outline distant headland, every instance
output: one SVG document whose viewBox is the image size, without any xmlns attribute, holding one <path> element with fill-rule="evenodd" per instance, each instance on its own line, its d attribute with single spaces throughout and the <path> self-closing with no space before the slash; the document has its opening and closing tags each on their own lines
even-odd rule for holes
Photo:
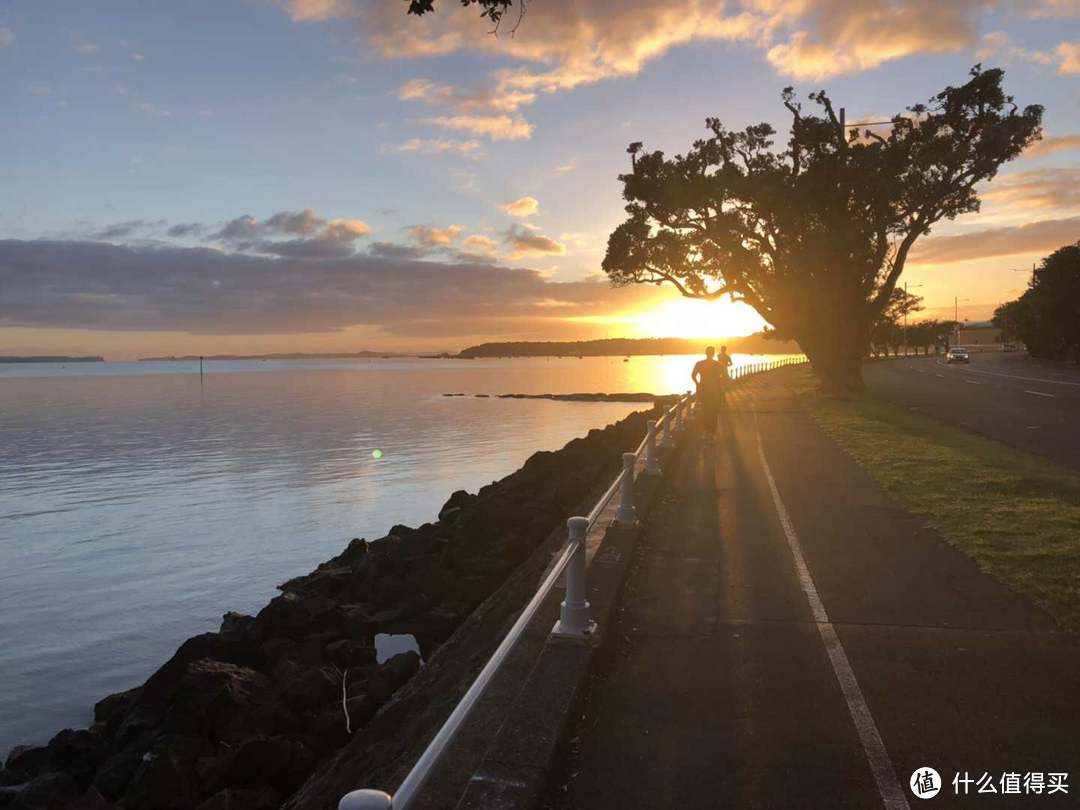
<svg viewBox="0 0 1080 810">
<path fill-rule="evenodd" d="M 168 356 L 140 358 L 138 362 L 193 361 L 204 360 L 208 361 L 253 360 L 294 360 L 317 359 L 355 359 L 403 357 L 411 357 L 416 355 L 386 352 L 361 351 L 353 353 L 278 353 L 259 355 L 214 355 L 200 356 L 196 355 Z"/>
<path fill-rule="evenodd" d="M 103 357 L 99 356 L 71 357 L 72 356 L 0 356 L 0 363 L 73 363 L 96 362 L 104 362 Z"/>
<path fill-rule="evenodd" d="M 706 345 L 727 346 L 729 353 L 785 354 L 800 352 L 795 342 L 776 340 L 759 332 L 750 336 L 708 339 L 664 338 L 652 338 L 634 339 L 623 338 L 568 342 L 524 342 L 486 343 L 464 349 L 457 357 L 468 359 L 487 357 L 523 357 L 552 356 L 558 357 L 668 355 L 702 354 Z"/>
</svg>

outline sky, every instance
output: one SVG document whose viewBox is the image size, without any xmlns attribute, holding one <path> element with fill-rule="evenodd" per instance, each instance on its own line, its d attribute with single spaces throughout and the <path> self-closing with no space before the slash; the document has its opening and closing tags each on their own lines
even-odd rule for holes
<svg viewBox="0 0 1080 810">
<path fill-rule="evenodd" d="M 404 0 L 0 0 L 0 150 L 0 354 L 100 354 L 115 360 L 152 355 L 311 351 L 439 351 L 486 341 L 748 334 L 763 324 L 745 305 L 681 300 L 670 288 L 611 288 L 600 270 L 608 235 L 625 217 L 618 174 L 629 169 L 629 142 L 675 154 L 705 135 L 704 118 L 718 116 L 730 130 L 767 120 L 782 133 L 789 125 L 779 94 L 789 84 L 801 96 L 824 87 L 850 121 L 881 120 L 966 79 L 972 64 L 1006 68 L 1006 89 L 1021 104 L 1044 104 L 1044 139 L 982 188 L 983 211 L 941 224 L 918 243 L 903 279 L 925 302 L 924 316 L 981 320 L 1024 290 L 1031 264 L 1080 236 L 1080 0 L 749 0 L 722 2 L 683 0 L 531 0 L 523 17 L 512 11 L 496 35 L 476 9 L 438 0 L 435 14 L 408 17 Z"/>
</svg>

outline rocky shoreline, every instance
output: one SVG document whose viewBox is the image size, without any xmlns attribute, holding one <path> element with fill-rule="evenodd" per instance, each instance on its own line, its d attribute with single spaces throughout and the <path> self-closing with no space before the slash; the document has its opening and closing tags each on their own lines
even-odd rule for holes
<svg viewBox="0 0 1080 810">
<path fill-rule="evenodd" d="M 479 636 L 480 629 L 513 613 L 508 600 L 491 599 L 517 578 L 523 563 L 538 558 L 569 515 L 620 468 L 622 452 L 635 448 L 656 410 L 638 412 L 555 451 L 534 453 L 520 470 L 473 493 L 455 492 L 441 509 L 438 521 L 415 528 L 395 526 L 379 540 L 354 539 L 341 554 L 278 587 L 282 592 L 254 616 L 226 613 L 220 631 L 191 637 L 140 687 L 104 698 L 94 707 L 94 722 L 89 729 L 64 729 L 45 746 L 15 746 L 0 769 L 0 807 L 20 810 L 262 810 L 334 806 L 340 783 L 397 764 L 411 742 L 401 738 L 400 727 L 412 724 L 411 736 L 429 732 L 427 708 L 456 701 L 450 675 L 459 682 L 493 639 Z M 429 661 L 419 679 L 420 655 L 410 650 L 377 664 L 373 640 L 376 633 L 414 634 Z M 341 761 L 350 761 L 350 774 L 337 773 Z M 475 648 L 464 666 L 459 655 Z"/>
</svg>

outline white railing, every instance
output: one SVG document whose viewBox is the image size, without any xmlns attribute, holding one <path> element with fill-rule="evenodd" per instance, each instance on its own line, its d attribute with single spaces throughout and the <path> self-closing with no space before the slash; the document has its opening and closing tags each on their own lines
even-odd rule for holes
<svg viewBox="0 0 1080 810">
<path fill-rule="evenodd" d="M 352 791 L 340 800 L 337 810 L 403 810 L 413 801 L 457 733 L 562 574 L 566 572 L 565 595 L 560 607 L 560 615 L 550 635 L 557 638 L 586 639 L 595 634 L 596 626 L 589 616 L 589 604 L 586 597 L 587 535 L 621 486 L 621 497 L 615 520 L 617 525 L 636 526 L 633 490 L 635 467 L 643 452 L 647 454 L 643 474 L 660 474 L 656 450 L 656 433 L 658 426 L 664 430 L 661 446 L 672 446 L 672 427 L 680 429 L 685 411 L 693 407 L 693 396 L 688 392 L 666 411 L 659 421 L 647 421 L 647 433 L 635 452 L 623 454 L 623 468 L 586 517 L 572 517 L 567 521 L 569 537 L 543 582 L 467 691 L 393 795 L 377 790 Z"/>
</svg>

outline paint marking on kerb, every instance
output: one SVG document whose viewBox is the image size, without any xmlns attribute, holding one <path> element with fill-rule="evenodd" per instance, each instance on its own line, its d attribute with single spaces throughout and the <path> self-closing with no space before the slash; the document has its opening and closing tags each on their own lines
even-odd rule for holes
<svg viewBox="0 0 1080 810">
<path fill-rule="evenodd" d="M 769 485 L 779 519 L 788 542 L 802 589 L 807 599 L 821 637 L 845 699 L 886 810 L 910 810 L 910 806 L 896 776 L 895 769 L 835 629 L 828 616 L 804 557 L 799 540 L 782 500 L 765 456 L 761 436 L 758 431 L 757 440 L 759 460 Z"/>
</svg>

